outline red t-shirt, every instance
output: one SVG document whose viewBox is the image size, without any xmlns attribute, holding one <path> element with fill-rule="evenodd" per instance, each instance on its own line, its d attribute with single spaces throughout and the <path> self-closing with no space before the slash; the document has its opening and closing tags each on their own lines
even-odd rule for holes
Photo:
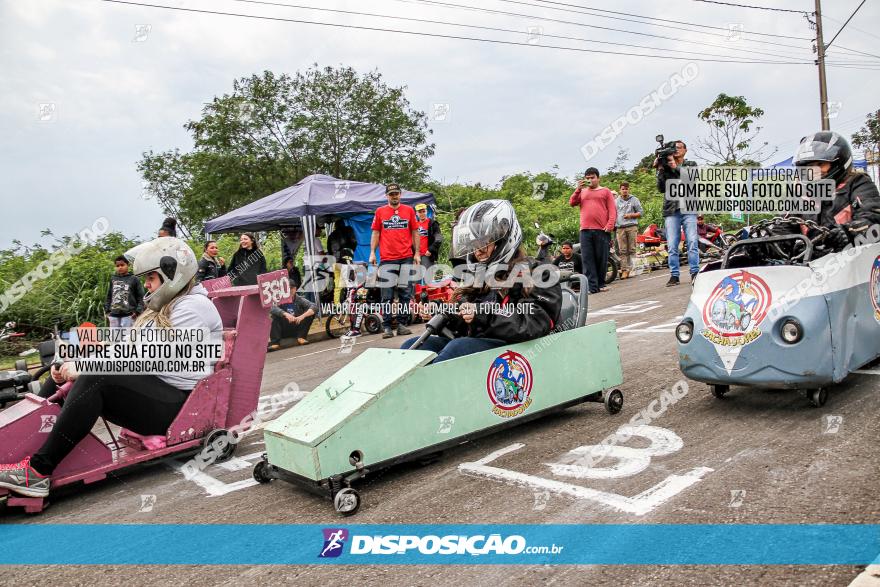
<svg viewBox="0 0 880 587">
<path fill-rule="evenodd" d="M 425 255 L 428 249 L 429 233 L 430 227 L 432 220 L 426 217 L 422 222 L 417 219 L 416 224 L 417 225 L 420 237 L 420 255 Z"/>
<path fill-rule="evenodd" d="M 380 232 L 379 248 L 381 260 L 397 260 L 413 256 L 412 241 L 412 232 L 416 227 L 417 220 L 413 208 L 401 203 L 396 211 L 389 205 L 383 206 L 376 210 L 371 229 Z"/>
</svg>

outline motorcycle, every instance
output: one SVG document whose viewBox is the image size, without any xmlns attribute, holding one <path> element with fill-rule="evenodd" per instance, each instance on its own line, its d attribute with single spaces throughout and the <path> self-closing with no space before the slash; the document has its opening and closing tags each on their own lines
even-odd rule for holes
<svg viewBox="0 0 880 587">
<path fill-rule="evenodd" d="M 11 403 L 21 400 L 28 393 L 37 393 L 40 389 L 40 379 L 50 368 L 55 359 L 56 340 L 59 336 L 56 328 L 53 338 L 40 343 L 37 349 L 32 349 L 24 352 L 19 356 L 26 356 L 36 353 L 40 354 L 40 365 L 31 372 L 26 359 L 19 359 L 15 361 L 13 370 L 0 371 L 0 409 Z M 25 336 L 24 332 L 13 332 L 16 322 L 7 322 L 0 331 L 0 342 L 10 338 Z"/>
</svg>

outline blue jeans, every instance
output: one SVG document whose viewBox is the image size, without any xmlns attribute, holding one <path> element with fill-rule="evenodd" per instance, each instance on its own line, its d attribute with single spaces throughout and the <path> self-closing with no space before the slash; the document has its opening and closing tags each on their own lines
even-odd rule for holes
<svg viewBox="0 0 880 587">
<path fill-rule="evenodd" d="M 665 217 L 665 225 L 669 255 L 668 259 L 671 275 L 677 277 L 680 273 L 679 247 L 681 238 L 681 228 L 683 223 L 685 233 L 687 257 L 691 275 L 698 273 L 700 261 L 698 243 L 697 214 L 683 214 L 679 211 L 673 215 Z"/>
<path fill-rule="evenodd" d="M 504 341 L 496 339 L 466 337 L 451 339 L 442 336 L 430 335 L 418 349 L 438 353 L 432 363 L 436 363 L 487 350 L 505 345 Z M 409 349 L 419 338 L 414 337 L 407 340 L 401 345 L 401 349 Z"/>
<path fill-rule="evenodd" d="M 404 266 L 411 266 L 414 259 L 410 258 L 380 262 L 379 271 L 380 277 L 394 278 L 398 281 L 396 286 L 380 288 L 382 307 L 383 329 L 390 329 L 394 318 L 396 317 L 399 325 L 409 325 L 411 321 L 409 306 L 413 291 L 413 286 L 404 273 L 405 277 L 401 278 L 400 273 Z M 395 296 L 396 291 L 401 312 L 396 314 L 390 308 Z"/>
</svg>

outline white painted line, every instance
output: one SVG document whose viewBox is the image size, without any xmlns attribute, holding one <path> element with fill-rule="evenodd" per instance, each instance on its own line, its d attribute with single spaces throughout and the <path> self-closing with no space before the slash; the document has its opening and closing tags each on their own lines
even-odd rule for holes
<svg viewBox="0 0 880 587">
<path fill-rule="evenodd" d="M 310 356 L 321 353 L 332 351 L 339 351 L 341 347 L 332 347 L 330 348 L 316 351 L 282 359 L 285 361 L 293 360 L 302 358 Z M 354 343 L 351 346 L 362 344 L 367 341 L 360 340 Z"/>
<path fill-rule="evenodd" d="M 623 512 L 639 516 L 646 514 L 687 488 L 700 481 L 702 477 L 713 470 L 706 467 L 697 467 L 682 475 L 671 475 L 659 483 L 633 497 L 630 497 L 548 479 L 522 473 L 475 463 L 461 463 L 458 469 L 464 474 L 502 482 L 535 490 L 543 490 L 578 499 L 595 501 Z"/>
<path fill-rule="evenodd" d="M 875 375 L 880 375 L 880 370 L 870 370 L 864 369 L 866 370 L 857 370 L 852 372 L 855 373 L 860 374 Z"/>
<path fill-rule="evenodd" d="M 208 497 L 222 496 L 232 492 L 247 488 L 259 484 L 256 480 L 250 477 L 243 480 L 231 483 L 225 483 L 214 478 L 201 471 L 197 471 L 196 473 L 192 474 L 190 480 L 197 484 L 205 490 Z M 171 461 L 164 464 L 182 474 L 182 464 Z"/>
</svg>

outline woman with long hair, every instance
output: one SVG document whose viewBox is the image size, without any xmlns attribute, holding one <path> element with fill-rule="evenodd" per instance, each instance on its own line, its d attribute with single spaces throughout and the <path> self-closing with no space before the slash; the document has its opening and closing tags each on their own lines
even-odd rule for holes
<svg viewBox="0 0 880 587">
<path fill-rule="evenodd" d="M 100 417 L 140 435 L 165 435 L 196 384 L 206 373 L 185 372 L 156 375 L 77 375 L 73 363 L 65 363 L 60 370 L 52 370 L 56 382 L 73 381 L 58 418 L 41 448 L 33 455 L 17 463 L 0 465 L 0 486 L 29 497 L 44 497 L 48 495 L 53 471 L 89 432 Z M 195 255 L 186 243 L 174 237 L 162 237 L 135 247 L 126 253 L 126 257 L 133 258 L 134 275 L 144 276 L 146 293 L 144 300 L 147 309 L 136 320 L 134 328 L 192 328 L 209 329 L 212 340 L 221 340 L 223 328 L 219 312 L 208 298 L 206 289 L 195 282 L 197 267 Z"/>
<path fill-rule="evenodd" d="M 218 278 L 227 275 L 227 270 L 225 260 L 219 256 L 219 251 L 217 241 L 210 240 L 205 243 L 202 258 L 199 260 L 196 281 L 201 282 L 205 280 Z"/>
<path fill-rule="evenodd" d="M 234 286 L 247 285 L 257 285 L 257 275 L 267 272 L 266 261 L 253 233 L 241 233 L 239 242 L 240 246 L 232 258 L 229 272 Z"/>
</svg>

